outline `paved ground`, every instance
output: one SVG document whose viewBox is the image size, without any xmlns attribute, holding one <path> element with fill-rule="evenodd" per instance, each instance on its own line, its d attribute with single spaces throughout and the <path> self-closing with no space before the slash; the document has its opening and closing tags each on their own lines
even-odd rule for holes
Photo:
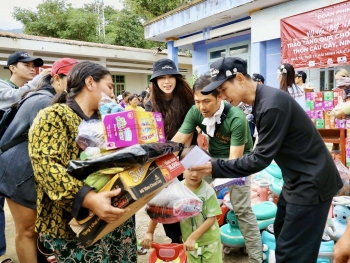
<svg viewBox="0 0 350 263">
<path fill-rule="evenodd" d="M 6 221 L 6 229 L 7 251 L 7 255 L 12 258 L 14 263 L 19 263 L 16 255 L 15 248 L 15 230 L 13 221 L 7 205 L 5 205 Z M 136 215 L 136 226 L 137 226 L 136 230 L 138 239 L 142 238 L 147 229 L 148 223 L 149 218 L 143 208 Z M 242 254 L 239 250 L 235 250 L 230 254 L 224 256 L 224 263 L 247 263 L 248 261 L 246 255 Z M 170 240 L 165 236 L 164 231 L 161 225 L 158 225 L 155 234 L 155 242 L 162 243 L 169 243 Z M 139 256 L 138 263 L 149 263 L 149 254 L 152 252 L 150 251 L 145 255 Z"/>
</svg>

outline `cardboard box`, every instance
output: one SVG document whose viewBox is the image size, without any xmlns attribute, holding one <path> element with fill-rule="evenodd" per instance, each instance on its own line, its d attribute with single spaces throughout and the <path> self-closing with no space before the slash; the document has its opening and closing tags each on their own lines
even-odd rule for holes
<svg viewBox="0 0 350 263">
<path fill-rule="evenodd" d="M 323 93 L 321 92 L 314 92 L 314 98 L 315 102 L 323 102 Z"/>
<path fill-rule="evenodd" d="M 314 101 L 315 97 L 314 99 L 314 92 L 306 92 L 306 100 L 309 101 Z"/>
<path fill-rule="evenodd" d="M 315 102 L 314 106 L 314 110 L 317 111 L 322 111 L 324 108 L 324 102 Z"/>
<path fill-rule="evenodd" d="M 323 104 L 323 109 L 327 111 L 328 110 L 332 110 L 334 108 L 333 101 L 333 100 L 331 101 L 324 101 Z"/>
<path fill-rule="evenodd" d="M 325 91 L 324 93 L 323 91 L 323 95 L 324 97 L 323 96 L 324 101 L 332 101 L 333 99 L 333 91 Z"/>
<path fill-rule="evenodd" d="M 346 119 L 335 119 L 335 128 L 346 128 Z"/>
<path fill-rule="evenodd" d="M 322 110 L 315 110 L 314 113 L 314 118 L 317 119 L 324 119 L 324 111 Z"/>
<path fill-rule="evenodd" d="M 119 196 L 112 199 L 112 205 L 119 208 L 129 207 L 130 211 L 128 212 L 113 224 L 109 224 L 97 217 L 97 215 L 91 213 L 88 217 L 78 222 L 74 219 L 69 223 L 74 232 L 75 232 L 82 243 L 88 246 L 93 244 L 99 240 L 105 235 L 113 230 L 124 222 L 133 215 L 146 204 L 165 187 L 169 184 L 169 182 L 183 172 L 185 169 L 174 154 L 169 154 L 146 164 L 141 166 L 126 170 L 116 175 L 102 188 L 100 192 L 121 188 L 122 190 Z"/>
<path fill-rule="evenodd" d="M 336 89 L 334 90 L 333 91 L 333 97 L 335 98 L 339 98 L 339 97 L 343 100 L 345 99 L 346 95 L 345 91 L 342 89 Z"/>
<path fill-rule="evenodd" d="M 324 123 L 324 119 L 315 119 L 315 125 L 317 129 L 323 129 L 325 125 Z"/>
<path fill-rule="evenodd" d="M 132 111 L 127 111 L 103 115 L 102 120 L 105 130 L 105 137 L 107 149 L 115 149 L 130 146 L 138 143 L 141 144 L 157 142 L 165 142 L 165 135 L 163 122 L 161 113 L 153 112 L 140 112 L 130 110 Z"/>
<path fill-rule="evenodd" d="M 314 104 L 316 103 L 313 101 L 306 101 L 306 109 L 309 110 L 314 110 L 315 106 Z"/>
</svg>

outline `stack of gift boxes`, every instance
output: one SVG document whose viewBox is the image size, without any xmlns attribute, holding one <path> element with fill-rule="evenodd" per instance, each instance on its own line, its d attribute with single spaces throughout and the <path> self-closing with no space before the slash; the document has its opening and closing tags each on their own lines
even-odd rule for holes
<svg viewBox="0 0 350 263">
<path fill-rule="evenodd" d="M 342 119 L 335 119 L 332 113 L 333 108 L 340 103 L 342 103 L 345 95 L 343 90 L 339 89 L 339 90 L 319 92 L 310 92 L 306 93 L 306 107 L 308 116 L 311 118 L 315 125 L 319 129 L 327 129 L 342 128 L 346 128 L 346 121 L 348 120 Z"/>
<path fill-rule="evenodd" d="M 338 104 L 343 103 L 345 97 L 345 93 L 343 89 L 337 89 L 332 91 L 314 92 L 310 92 L 306 93 L 306 111 L 308 115 L 314 123 L 317 129 L 331 129 L 342 128 L 347 129 L 346 148 L 346 160 L 347 166 L 350 166 L 350 119 L 337 119 L 333 116 L 332 111 Z"/>
</svg>

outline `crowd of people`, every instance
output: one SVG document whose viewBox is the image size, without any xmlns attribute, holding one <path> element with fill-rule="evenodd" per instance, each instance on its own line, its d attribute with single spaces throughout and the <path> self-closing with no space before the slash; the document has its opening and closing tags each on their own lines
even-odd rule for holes
<svg viewBox="0 0 350 263">
<path fill-rule="evenodd" d="M 88 61 L 79 62 L 71 58 L 59 59 L 49 68 L 36 75 L 35 68 L 44 65 L 43 59 L 30 57 L 26 51 L 19 51 L 9 56 L 7 66 L 10 71 L 10 79 L 0 81 L 0 107 L 5 110 L 17 102 L 18 112 L 0 140 L 0 263 L 12 263 L 6 255 L 4 207 L 5 198 L 16 226 L 16 251 L 20 263 L 36 263 L 47 262 L 47 256 L 53 256 L 57 262 L 137 262 L 137 254 L 145 254 L 152 243 L 156 224 L 151 220 L 140 246 L 136 244 L 135 217 L 129 219 L 91 246 L 83 246 L 69 225 L 71 218 L 84 218 L 90 211 L 108 223 L 113 223 L 127 212 L 129 208 L 121 209 L 111 206 L 111 198 L 120 194 L 120 190 L 97 193 L 82 180 L 69 174 L 66 170 L 69 161 L 77 159 L 81 151 L 75 141 L 79 124 L 83 121 L 99 119 L 98 107 L 102 92 L 126 110 L 161 112 L 163 119 L 166 139 L 189 146 L 197 144 L 198 130 L 208 136 L 209 152 L 212 158 L 209 163 L 190 168 L 177 178 L 204 202 L 202 212 L 196 216 L 177 223 L 163 225 L 166 234 L 173 243 L 183 243 L 188 262 L 222 262 L 220 231 L 216 217 L 221 211 L 214 191 L 209 184 L 216 178 L 247 177 L 246 186 L 231 186 L 229 190 L 231 202 L 245 241 L 249 263 L 261 263 L 263 259 L 261 237 L 251 205 L 249 176 L 264 169 L 274 160 L 282 170 L 284 185 L 277 205 L 278 209 L 274 225 L 276 241 L 276 262 L 316 262 L 319 248 L 332 199 L 343 185 L 333 160 L 319 133 L 305 111 L 305 92 L 306 72 L 300 71 L 296 72 L 291 64 L 285 63 L 276 69 L 280 87 L 276 89 L 265 85 L 265 79 L 260 73 L 248 74 L 246 61 L 235 57 L 221 58 L 211 64 L 209 73 L 200 76 L 191 87 L 178 70 L 174 62 L 168 58 L 155 61 L 149 87 L 137 94 L 126 91 L 115 97 L 113 79 L 108 69 L 96 63 Z M 343 262 L 339 258 L 350 259 L 350 228 L 335 248 L 335 262 Z M 244 111 L 240 109 L 237 105 L 243 105 Z"/>
</svg>

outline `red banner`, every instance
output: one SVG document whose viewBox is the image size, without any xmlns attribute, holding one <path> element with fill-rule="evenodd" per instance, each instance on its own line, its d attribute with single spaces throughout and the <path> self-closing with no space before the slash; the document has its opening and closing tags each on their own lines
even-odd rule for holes
<svg viewBox="0 0 350 263">
<path fill-rule="evenodd" d="M 346 64 L 350 64 L 350 0 L 344 2 L 322 8 L 309 12 L 286 18 L 281 20 L 281 59 L 282 63 L 290 63 L 296 68 L 324 68 L 337 66 Z"/>
</svg>

